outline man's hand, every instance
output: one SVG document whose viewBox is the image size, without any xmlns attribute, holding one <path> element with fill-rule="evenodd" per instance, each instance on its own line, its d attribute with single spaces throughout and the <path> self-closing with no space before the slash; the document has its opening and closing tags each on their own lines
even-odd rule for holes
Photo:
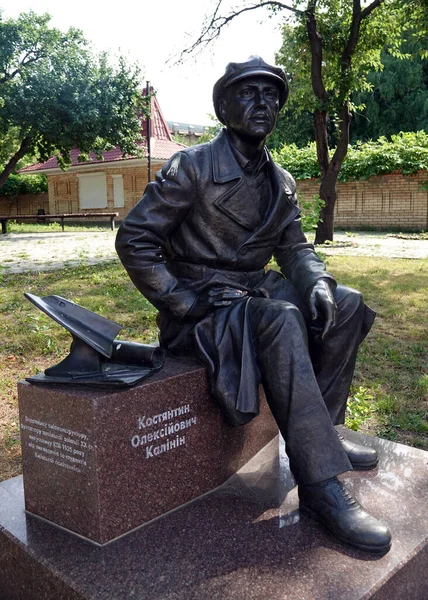
<svg viewBox="0 0 428 600">
<path fill-rule="evenodd" d="M 313 322 L 323 323 L 321 338 L 322 340 L 336 324 L 338 309 L 330 286 L 326 280 L 319 280 L 312 289 L 309 299 L 309 306 Z M 317 323 L 314 323 L 314 329 L 322 329 Z"/>
<path fill-rule="evenodd" d="M 196 321 L 202 318 L 213 309 L 225 307 L 231 305 L 233 301 L 248 296 L 247 291 L 229 287 L 214 287 L 200 294 L 197 300 L 189 311 L 186 316 L 186 320 Z"/>
</svg>

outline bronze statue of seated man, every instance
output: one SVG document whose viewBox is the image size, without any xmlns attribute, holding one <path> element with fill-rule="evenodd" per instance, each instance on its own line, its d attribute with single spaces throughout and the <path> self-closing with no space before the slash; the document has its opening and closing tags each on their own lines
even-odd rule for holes
<svg viewBox="0 0 428 600">
<path fill-rule="evenodd" d="M 160 345 L 173 354 L 194 353 L 207 368 L 212 395 L 228 423 L 236 427 L 258 416 L 259 384 L 263 385 L 267 401 L 285 441 L 291 468 L 298 485 L 301 511 L 321 522 L 338 540 L 363 550 L 380 553 L 388 551 L 392 540 L 387 528 L 367 513 L 347 491 L 336 476 L 350 468 L 373 468 L 378 461 L 374 449 L 353 445 L 340 438 L 334 426 L 344 422 L 345 409 L 359 344 L 370 329 L 374 316 L 357 291 L 338 285 L 303 234 L 292 175 L 275 164 L 264 144 L 289 93 L 284 71 L 253 56 L 245 63 L 230 63 L 214 87 L 213 98 L 216 115 L 225 127 L 212 142 L 188 148 L 173 156 L 147 187 L 143 197 L 122 223 L 117 236 L 116 250 L 134 284 L 159 311 Z M 282 273 L 265 268 L 273 256 Z"/>
</svg>

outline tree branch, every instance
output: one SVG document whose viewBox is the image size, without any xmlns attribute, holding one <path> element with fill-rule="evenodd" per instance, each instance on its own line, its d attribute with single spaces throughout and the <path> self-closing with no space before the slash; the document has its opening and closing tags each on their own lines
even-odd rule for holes
<svg viewBox="0 0 428 600">
<path fill-rule="evenodd" d="M 28 52 L 26 56 L 21 62 L 21 63 L 18 68 L 17 68 L 11 73 L 5 73 L 5 75 L 4 76 L 0 78 L 0 84 L 6 83 L 6 82 L 11 80 L 12 79 L 18 74 L 20 73 L 22 68 L 26 68 L 28 65 L 33 63 L 40 59 L 42 56 L 42 54 L 38 54 L 30 58 L 26 59 L 28 55 Z"/>
<path fill-rule="evenodd" d="M 314 1 L 308 3 L 307 16 L 307 27 L 308 37 L 311 48 L 311 80 L 314 93 L 321 102 L 327 102 L 328 96 L 323 82 L 322 73 L 322 60 L 323 56 L 322 51 L 322 38 L 318 32 L 315 15 L 315 8 L 316 2 Z"/>
<path fill-rule="evenodd" d="M 361 4 L 360 0 L 353 0 L 353 6 L 352 19 L 351 23 L 349 36 L 347 44 L 343 51 L 341 58 L 342 71 L 344 71 L 350 67 L 353 53 L 358 42 L 361 20 Z"/>
<path fill-rule="evenodd" d="M 374 0 L 371 4 L 361 11 L 361 19 L 363 19 L 368 16 L 371 12 L 381 4 L 385 1 L 383 0 Z"/>
<path fill-rule="evenodd" d="M 351 114 L 349 108 L 349 104 L 347 101 L 340 110 L 340 136 L 338 144 L 330 163 L 330 169 L 338 174 L 348 151 L 349 139 L 349 130 L 351 118 Z"/>
<path fill-rule="evenodd" d="M 4 168 L 0 175 L 0 189 L 2 188 L 10 174 L 12 173 L 16 166 L 18 162 L 22 157 L 26 155 L 30 147 L 32 138 L 29 134 L 22 141 L 20 147 L 16 153 L 12 156 Z"/>
<path fill-rule="evenodd" d="M 205 47 L 215 39 L 218 38 L 223 28 L 237 17 L 246 12 L 252 11 L 260 8 L 269 6 L 278 8 L 282 10 L 288 10 L 299 15 L 303 15 L 303 12 L 293 7 L 277 1 L 267 1 L 252 5 L 233 12 L 226 16 L 218 15 L 223 0 L 218 0 L 215 10 L 207 23 L 203 28 L 201 34 L 193 44 L 181 52 L 181 57 L 185 54 L 191 54 L 194 50 L 200 46 Z"/>
</svg>

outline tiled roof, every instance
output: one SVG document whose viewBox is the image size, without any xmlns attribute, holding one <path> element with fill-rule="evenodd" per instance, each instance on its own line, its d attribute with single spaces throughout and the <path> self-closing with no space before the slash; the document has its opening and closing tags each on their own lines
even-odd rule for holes
<svg viewBox="0 0 428 600">
<path fill-rule="evenodd" d="M 175 153 L 185 147 L 185 146 L 174 141 L 162 113 L 158 102 L 155 95 L 152 98 L 151 123 L 151 156 L 152 160 L 167 160 Z M 108 163 L 131 159 L 136 157 L 123 157 L 121 149 L 117 147 L 103 154 L 103 160 L 97 159 L 93 153 L 90 154 L 90 160 L 83 162 L 79 162 L 78 158 L 80 151 L 76 148 L 71 151 L 72 166 L 87 165 L 91 164 Z M 59 168 L 57 158 L 53 156 L 44 163 L 36 163 L 23 168 L 18 172 L 23 173 L 31 173 L 39 171 Z M 143 120 L 142 134 L 147 140 L 147 121 Z M 146 141 L 139 145 L 143 150 L 143 156 L 147 157 L 147 152 Z"/>
</svg>

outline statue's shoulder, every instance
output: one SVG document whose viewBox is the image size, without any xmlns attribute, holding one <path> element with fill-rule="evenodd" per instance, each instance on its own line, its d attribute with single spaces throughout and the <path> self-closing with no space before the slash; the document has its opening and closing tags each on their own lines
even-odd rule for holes
<svg viewBox="0 0 428 600">
<path fill-rule="evenodd" d="M 279 164 L 274 162 L 275 167 L 279 176 L 280 180 L 286 188 L 287 187 L 293 193 L 295 192 L 296 188 L 296 184 L 294 179 L 292 175 L 286 170 L 279 165 Z"/>
<path fill-rule="evenodd" d="M 168 161 L 164 164 L 161 170 L 162 178 L 167 177 L 169 178 L 179 176 L 180 172 L 189 174 L 198 173 L 201 164 L 206 160 L 206 156 L 210 153 L 209 142 L 189 147 L 184 147 L 171 156 Z"/>
<path fill-rule="evenodd" d="M 190 162 L 196 165 L 207 158 L 211 152 L 211 147 L 210 142 L 206 142 L 192 146 L 183 148 L 173 155 L 170 160 L 174 161 L 173 160 L 178 158 L 182 159 L 186 162 Z"/>
</svg>

